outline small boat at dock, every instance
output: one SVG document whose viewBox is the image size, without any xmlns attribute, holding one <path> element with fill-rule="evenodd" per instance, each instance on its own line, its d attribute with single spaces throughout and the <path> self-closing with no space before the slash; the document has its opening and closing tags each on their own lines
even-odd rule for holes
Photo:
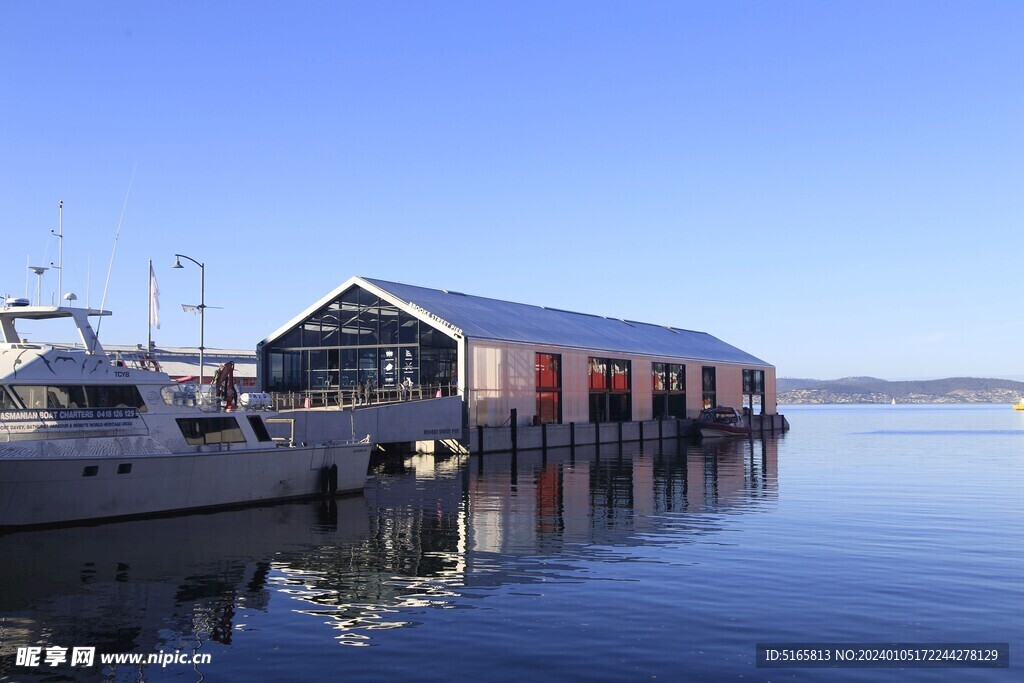
<svg viewBox="0 0 1024 683">
<path fill-rule="evenodd" d="M 276 414 L 264 410 L 238 409 L 211 394 L 173 381 L 156 367 L 127 363 L 107 356 L 88 319 L 110 315 L 109 311 L 61 306 L 39 306 L 20 300 L 7 302 L 0 312 L 0 528 L 60 524 L 363 491 L 372 444 L 368 437 L 361 441 L 334 441 L 313 445 L 273 439 L 266 420 Z M 19 321 L 72 321 L 80 337 L 77 344 L 28 343 L 19 336 L 16 326 Z"/>
<path fill-rule="evenodd" d="M 751 431 L 750 426 L 745 419 L 735 408 L 720 406 L 702 410 L 697 419 L 696 426 L 702 438 L 712 438 L 749 435 Z"/>
</svg>

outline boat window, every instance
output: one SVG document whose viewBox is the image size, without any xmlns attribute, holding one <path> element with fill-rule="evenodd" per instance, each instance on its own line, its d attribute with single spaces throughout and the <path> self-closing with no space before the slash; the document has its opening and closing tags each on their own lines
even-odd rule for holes
<svg viewBox="0 0 1024 683">
<path fill-rule="evenodd" d="M 248 419 L 253 429 L 257 439 L 261 442 L 269 442 L 273 441 L 265 424 L 260 416 L 249 416 Z"/>
<path fill-rule="evenodd" d="M 12 386 L 11 388 L 20 399 L 24 406 L 29 409 L 46 409 L 47 387 L 38 385 L 22 385 L 20 386 Z"/>
<path fill-rule="evenodd" d="M 5 410 L 15 410 L 19 408 L 14 401 L 13 397 L 4 387 L 0 387 L 0 409 Z"/>
<path fill-rule="evenodd" d="M 196 405 L 196 385 L 187 383 L 167 385 L 161 389 L 161 396 L 165 404 L 175 406 L 192 406 Z"/>
<path fill-rule="evenodd" d="M 22 401 L 26 408 L 35 409 L 88 408 L 135 408 L 142 412 L 146 412 L 147 408 L 137 387 L 133 385 L 93 385 L 89 386 L 75 385 L 18 385 L 10 387 Z"/>
<path fill-rule="evenodd" d="M 109 386 L 89 386 L 85 387 L 90 407 L 120 408 L 127 407 L 137 408 L 142 412 L 146 412 L 146 406 L 136 385 L 111 385 Z"/>
<path fill-rule="evenodd" d="M 198 445 L 222 443 L 242 443 L 246 441 L 235 417 L 197 417 L 195 418 L 178 418 L 176 421 L 187 443 L 191 445 Z"/>
</svg>

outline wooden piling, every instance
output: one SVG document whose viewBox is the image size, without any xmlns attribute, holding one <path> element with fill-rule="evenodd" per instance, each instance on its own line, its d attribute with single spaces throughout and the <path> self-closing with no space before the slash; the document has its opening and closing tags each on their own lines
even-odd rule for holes
<svg viewBox="0 0 1024 683">
<path fill-rule="evenodd" d="M 511 443 L 512 453 L 516 455 L 518 448 L 517 418 L 517 409 L 512 407 L 510 416 L 511 428 Z"/>
</svg>

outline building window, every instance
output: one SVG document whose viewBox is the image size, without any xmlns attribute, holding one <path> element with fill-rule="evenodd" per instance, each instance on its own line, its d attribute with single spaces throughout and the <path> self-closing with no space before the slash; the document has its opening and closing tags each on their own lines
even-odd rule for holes
<svg viewBox="0 0 1024 683">
<path fill-rule="evenodd" d="M 589 383 L 590 422 L 623 422 L 632 420 L 631 399 L 631 362 L 627 360 L 599 358 L 591 357 L 588 363 Z"/>
<path fill-rule="evenodd" d="M 708 367 L 702 367 L 702 399 L 704 408 L 711 408 L 716 406 L 716 371 L 715 367 Z"/>
<path fill-rule="evenodd" d="M 652 363 L 652 393 L 653 415 L 654 419 L 681 418 L 686 416 L 685 377 L 685 365 L 665 363 Z"/>
<path fill-rule="evenodd" d="M 744 402 L 744 406 L 750 409 L 751 414 L 764 414 L 765 398 L 765 374 L 764 370 L 743 369 L 742 375 Z"/>
<path fill-rule="evenodd" d="M 561 408 L 561 358 L 560 354 L 535 353 L 536 402 L 536 415 L 538 424 L 555 423 L 561 423 L 562 419 Z"/>
</svg>

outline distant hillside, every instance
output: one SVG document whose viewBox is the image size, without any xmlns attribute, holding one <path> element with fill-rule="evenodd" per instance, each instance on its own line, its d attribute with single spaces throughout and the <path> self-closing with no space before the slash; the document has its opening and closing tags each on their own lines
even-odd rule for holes
<svg viewBox="0 0 1024 683">
<path fill-rule="evenodd" d="M 935 380 L 909 381 L 890 381 L 869 377 L 848 377 L 832 380 L 781 378 L 777 379 L 778 403 L 783 404 L 870 403 L 889 403 L 894 399 L 899 403 L 1015 403 L 1024 397 L 1024 382 L 1000 379 L 982 378 L 951 378 Z"/>
</svg>

